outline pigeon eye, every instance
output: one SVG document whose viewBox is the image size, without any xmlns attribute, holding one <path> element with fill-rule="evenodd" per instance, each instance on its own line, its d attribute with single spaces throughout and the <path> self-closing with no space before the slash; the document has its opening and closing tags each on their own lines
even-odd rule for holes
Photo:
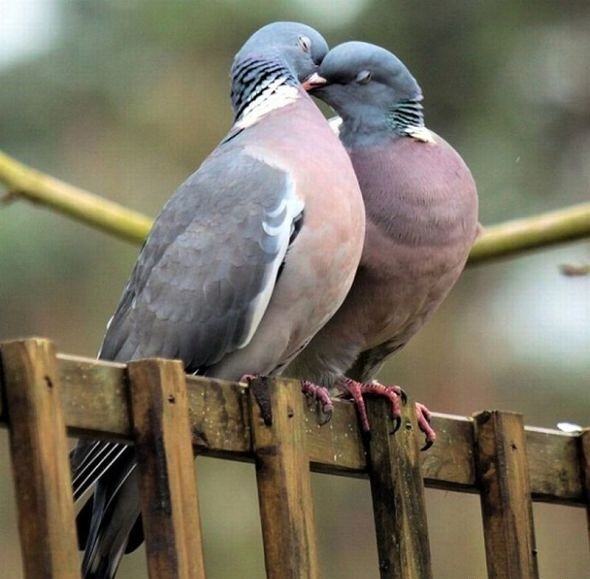
<svg viewBox="0 0 590 579">
<path fill-rule="evenodd" d="M 364 70 L 360 72 L 359 73 L 355 79 L 357 83 L 362 84 L 366 84 L 370 82 L 372 78 L 372 73 L 368 70 Z"/>
<path fill-rule="evenodd" d="M 299 36 L 298 39 L 298 43 L 303 52 L 309 53 L 311 49 L 311 40 L 306 36 Z"/>
</svg>

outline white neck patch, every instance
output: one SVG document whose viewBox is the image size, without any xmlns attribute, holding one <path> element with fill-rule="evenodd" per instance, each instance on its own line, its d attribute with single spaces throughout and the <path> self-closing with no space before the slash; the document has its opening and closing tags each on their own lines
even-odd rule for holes
<svg viewBox="0 0 590 579">
<path fill-rule="evenodd" d="M 410 137 L 422 142 L 425 142 L 435 144 L 435 140 L 431 131 L 424 126 L 421 127 L 417 126 L 410 126 L 405 128 L 403 132 Z"/>
<path fill-rule="evenodd" d="M 335 116 L 328 119 L 328 123 L 333 133 L 337 135 L 338 136 L 340 136 L 340 133 L 343 122 L 343 119 L 339 116 Z"/>
<path fill-rule="evenodd" d="M 285 84 L 286 79 L 283 77 L 279 77 L 269 84 L 245 109 L 241 117 L 235 124 L 236 128 L 243 129 L 256 124 L 259 120 L 272 111 L 286 106 L 292 103 L 300 97 L 299 92 L 297 87 L 291 85 Z"/>
<path fill-rule="evenodd" d="M 434 136 L 430 130 L 423 126 L 408 126 L 403 131 L 404 134 L 421 142 L 435 144 Z M 332 131 L 339 137 L 343 123 L 342 117 L 336 116 L 328 119 L 328 123 Z"/>
</svg>

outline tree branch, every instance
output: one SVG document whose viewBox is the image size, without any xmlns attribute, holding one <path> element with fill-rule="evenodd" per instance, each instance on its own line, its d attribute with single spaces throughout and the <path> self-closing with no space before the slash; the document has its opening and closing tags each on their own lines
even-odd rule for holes
<svg viewBox="0 0 590 579">
<path fill-rule="evenodd" d="M 25 166 L 0 151 L 0 180 L 7 188 L 6 198 L 10 200 L 21 197 L 33 202 L 41 204 L 84 223 L 125 240 L 138 244 L 144 240 L 152 224 L 152 220 L 141 214 Z M 501 257 L 511 257 L 532 249 L 538 249 L 561 243 L 590 237 L 590 202 L 530 217 L 507 222 L 486 228 L 473 247 L 469 259 L 470 265 L 483 263 Z"/>
<path fill-rule="evenodd" d="M 6 186 L 7 192 L 4 200 L 11 201 L 20 197 L 44 205 L 84 223 L 125 240 L 138 244 L 145 238 L 152 224 L 152 220 L 138 212 L 126 208 L 118 204 L 58 180 L 50 176 L 23 165 L 0 151 L 0 182 Z"/>
<path fill-rule="evenodd" d="M 512 257 L 529 250 L 547 247 L 561 243 L 590 237 L 590 203 L 585 203 L 526 218 L 505 222 L 486 228 L 473 247 L 469 259 L 470 266 L 501 257 Z"/>
</svg>

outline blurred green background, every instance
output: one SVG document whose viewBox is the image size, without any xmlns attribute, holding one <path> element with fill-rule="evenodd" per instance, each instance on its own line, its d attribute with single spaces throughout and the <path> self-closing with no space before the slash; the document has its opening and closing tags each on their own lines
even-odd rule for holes
<svg viewBox="0 0 590 579">
<path fill-rule="evenodd" d="M 479 185 L 482 223 L 489 224 L 587 200 L 590 187 L 590 11 L 588 1 L 524 0 L 520 2 L 471 0 L 273 0 L 167 1 L 0 0 L 0 148 L 34 167 L 152 215 L 223 136 L 231 122 L 228 73 L 233 54 L 256 27 L 277 19 L 301 20 L 320 29 L 331 44 L 357 38 L 384 45 L 404 60 L 424 88 L 427 125 L 450 140 L 469 164 Z M 561 420 L 590 425 L 590 278 L 565 278 L 558 273 L 558 264 L 590 261 L 589 243 L 582 243 L 469 270 L 429 326 L 385 368 L 380 379 L 400 384 L 435 411 L 467 415 L 487 407 L 522 411 L 528 424 L 551 427 Z M 0 339 L 37 335 L 53 338 L 62 351 L 93 357 L 137 254 L 137 248 L 20 201 L 0 208 Z M 211 579 L 263 577 L 263 558 L 253 466 L 200 458 L 198 464 L 208 575 Z M 313 475 L 323 577 L 367 579 L 379 577 L 368 482 Z M 478 497 L 430 490 L 427 494 L 435 577 L 480 579 L 486 576 Z M 583 509 L 536 504 L 535 513 L 541 571 L 544 578 L 577 579 L 587 575 L 590 561 Z M 8 461 L 6 432 L 0 432 L 0 556 L 3 577 L 21 578 L 12 482 Z M 126 579 L 146 576 L 143 550 L 125 559 L 119 577 Z"/>
</svg>

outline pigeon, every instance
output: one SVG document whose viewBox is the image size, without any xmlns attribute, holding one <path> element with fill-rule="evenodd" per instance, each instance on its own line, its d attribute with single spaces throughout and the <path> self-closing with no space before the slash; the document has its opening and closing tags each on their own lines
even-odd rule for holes
<svg viewBox="0 0 590 579">
<path fill-rule="evenodd" d="M 444 140 L 425 126 L 420 87 L 405 65 L 393 54 L 383 48 L 363 42 L 347 42 L 333 48 L 322 62 L 319 74 L 327 83 L 310 91 L 329 105 L 340 115 L 331 121 L 351 157 L 365 202 L 366 232 L 363 254 L 352 288 L 343 305 L 288 368 L 285 375 L 305 379 L 306 389 L 322 401 L 326 414 L 333 410 L 325 389 L 339 392 L 341 396 L 352 398 L 357 407 L 363 431 L 370 432 L 363 394 L 389 398 L 398 427 L 405 394 L 398 386 L 385 386 L 373 380 L 386 359 L 403 348 L 431 317 L 459 278 L 479 229 L 477 190 L 470 171 L 458 153 Z M 433 443 L 436 435 L 430 425 L 430 413 L 424 405 L 416 404 L 420 429 L 426 434 L 426 448 Z"/>
<path fill-rule="evenodd" d="M 219 145 L 166 203 L 145 243 L 107 331 L 99 358 L 124 362 L 153 356 L 180 359 L 188 373 L 236 381 L 246 375 L 278 375 L 338 309 L 352 284 L 361 255 L 364 238 L 364 204 L 352 165 L 345 149 L 306 90 L 318 85 L 317 68 L 329 50 L 321 34 L 302 23 L 280 22 L 267 25 L 253 34 L 233 59 L 231 98 L 236 120 Z M 80 501 L 92 494 L 77 517 L 79 544 L 85 550 L 82 568 L 84 578 L 113 578 L 123 554 L 136 548 L 143 540 L 133 447 L 111 442 L 85 441 L 72 452 L 74 497 Z"/>
</svg>

